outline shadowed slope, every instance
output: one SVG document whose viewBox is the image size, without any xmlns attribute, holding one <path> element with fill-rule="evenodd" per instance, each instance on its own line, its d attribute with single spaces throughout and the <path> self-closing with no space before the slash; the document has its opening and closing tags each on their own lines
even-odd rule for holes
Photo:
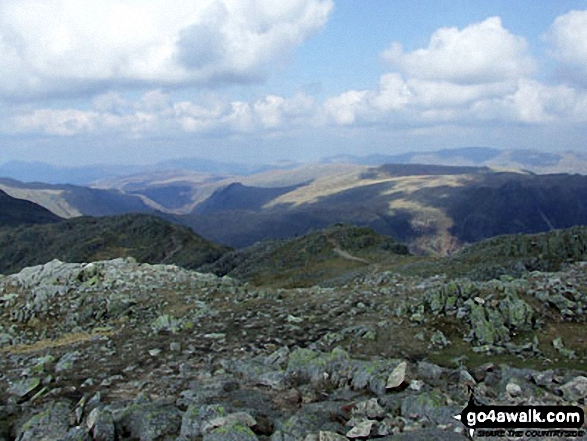
<svg viewBox="0 0 587 441">
<path fill-rule="evenodd" d="M 26 226 L 0 229 L 0 274 L 16 272 L 25 267 L 40 264 L 55 259 L 67 262 L 85 262 L 131 256 L 141 262 L 154 263 L 172 263 L 190 269 L 196 268 L 203 264 L 213 262 L 229 249 L 218 245 L 200 237 L 187 228 L 169 223 L 156 217 L 148 215 L 123 215 L 121 216 L 96 218 L 82 217 L 45 225 Z"/>
</svg>

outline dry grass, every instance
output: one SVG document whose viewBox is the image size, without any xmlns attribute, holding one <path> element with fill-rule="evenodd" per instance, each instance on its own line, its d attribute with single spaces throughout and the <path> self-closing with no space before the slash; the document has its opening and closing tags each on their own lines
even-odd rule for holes
<svg viewBox="0 0 587 441">
<path fill-rule="evenodd" d="M 68 346 L 93 340 L 98 337 L 109 336 L 115 335 L 116 331 L 95 331 L 91 333 L 79 332 L 67 334 L 55 339 L 45 339 L 29 344 L 25 344 L 3 347 L 5 348 L 0 348 L 0 354 L 23 354 L 61 347 Z"/>
<path fill-rule="evenodd" d="M 361 179 L 362 172 L 353 171 L 317 179 L 311 183 L 279 197 L 266 204 L 263 208 L 270 208 L 279 204 L 290 204 L 297 206 L 308 203 L 316 203 L 318 199 L 336 194 L 343 191 L 380 183 L 388 182 L 392 180 L 391 178 Z"/>
<path fill-rule="evenodd" d="M 0 189 L 4 191 L 11 196 L 20 199 L 26 199 L 44 207 L 58 216 L 65 218 L 70 218 L 83 215 L 80 211 L 70 205 L 62 196 L 64 190 L 38 189 L 32 189 L 13 187 L 0 184 Z"/>
</svg>

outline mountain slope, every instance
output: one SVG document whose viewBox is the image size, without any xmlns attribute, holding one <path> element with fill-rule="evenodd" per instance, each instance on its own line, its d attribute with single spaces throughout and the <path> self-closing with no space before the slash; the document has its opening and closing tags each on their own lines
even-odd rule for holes
<svg viewBox="0 0 587 441">
<path fill-rule="evenodd" d="M 87 187 L 72 185 L 54 185 L 36 182 L 32 183 L 25 183 L 10 179 L 0 178 L 0 190 L 4 191 L 11 196 L 28 200 L 42 206 L 61 217 L 68 218 L 84 215 L 93 216 L 104 216 L 128 213 L 150 212 L 156 211 L 144 202 L 139 196 L 124 193 L 117 190 L 95 189 Z"/>
<path fill-rule="evenodd" d="M 131 256 L 141 262 L 154 263 L 171 263 L 191 269 L 216 260 L 228 250 L 200 237 L 187 228 L 169 223 L 155 216 L 135 214 L 100 218 L 82 217 L 49 224 L 0 229 L 0 274 L 16 272 L 25 267 L 44 263 L 54 259 L 69 262 L 85 262 Z"/>
<path fill-rule="evenodd" d="M 322 230 L 310 232 L 302 237 L 286 240 L 261 242 L 247 248 L 228 253 L 212 264 L 202 267 L 201 271 L 209 271 L 221 276 L 226 275 L 264 285 L 275 285 L 289 287 L 309 286 L 319 282 L 323 284 L 373 264 L 398 260 L 402 256 L 408 254 L 408 249 L 392 238 L 379 235 L 371 229 L 338 224 Z"/>
<path fill-rule="evenodd" d="M 10 196 L 0 189 L 0 226 L 15 226 L 23 224 L 33 224 L 42 223 L 40 224 L 55 222 L 61 220 L 60 218 L 48 210 L 34 203 L 27 200 L 18 199 Z"/>
<path fill-rule="evenodd" d="M 203 206 L 213 206 L 214 210 L 201 210 L 199 214 L 177 217 L 178 222 L 188 225 L 200 234 L 214 241 L 238 247 L 248 246 L 259 240 L 292 237 L 339 222 L 371 227 L 379 233 L 390 236 L 410 245 L 411 250 L 419 253 L 450 254 L 467 244 L 502 234 L 533 233 L 587 224 L 587 176 L 562 174 L 540 175 L 526 173 L 496 172 L 484 167 L 450 167 L 415 165 L 388 165 L 319 178 L 280 195 L 260 207 L 257 202 L 248 207 L 243 203 L 236 209 L 230 204 L 223 205 L 230 188 L 212 195 Z M 252 194 L 257 190 L 249 188 L 247 193 Z"/>
</svg>

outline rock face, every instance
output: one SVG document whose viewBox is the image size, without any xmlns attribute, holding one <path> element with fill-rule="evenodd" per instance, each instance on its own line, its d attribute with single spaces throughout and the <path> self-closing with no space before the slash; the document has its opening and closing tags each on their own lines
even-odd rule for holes
<svg viewBox="0 0 587 441">
<path fill-rule="evenodd" d="M 464 425 L 453 418 L 468 404 L 470 388 L 480 403 L 506 405 L 584 405 L 587 395 L 586 352 L 582 346 L 587 267 L 578 264 L 558 273 L 529 273 L 523 278 L 494 280 L 486 282 L 438 277 L 424 279 L 385 272 L 357 278 L 338 288 L 273 289 L 257 288 L 230 278 L 198 273 L 173 266 L 140 264 L 131 258 L 80 264 L 65 263 L 55 260 L 0 279 L 0 343 L 0 440 L 115 440 L 296 441 L 467 439 Z M 491 361 L 494 353 L 500 353 L 500 363 Z M 559 337 L 553 330 L 570 329 Z"/>
</svg>

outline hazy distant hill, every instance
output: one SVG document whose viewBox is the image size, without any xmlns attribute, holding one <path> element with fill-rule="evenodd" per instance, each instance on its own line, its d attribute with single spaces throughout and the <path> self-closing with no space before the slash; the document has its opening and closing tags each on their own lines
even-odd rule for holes
<svg viewBox="0 0 587 441">
<path fill-rule="evenodd" d="M 556 153 L 528 150 L 503 150 L 485 147 L 464 147 L 466 148 L 447 149 L 424 152 L 411 152 L 394 155 L 379 154 L 363 156 L 347 156 L 341 155 L 323 159 L 323 163 L 348 163 L 374 166 L 392 163 L 397 164 L 422 164 L 470 166 L 484 166 L 524 170 L 542 174 L 551 173 L 576 173 L 587 174 L 587 154 L 569 151 Z"/>
<path fill-rule="evenodd" d="M 10 178 L 25 182 L 35 181 L 56 184 L 97 185 L 102 188 L 122 188 L 118 185 L 130 177 L 142 176 L 144 186 L 148 188 L 150 179 L 156 180 L 161 173 L 176 174 L 179 181 L 186 174 L 205 174 L 224 177 L 235 176 L 245 177 L 274 172 L 294 170 L 300 168 L 339 164 L 376 166 L 390 163 L 405 164 L 415 164 L 419 163 L 443 165 L 484 166 L 500 167 L 508 169 L 522 169 L 538 173 L 578 173 L 587 174 L 587 154 L 569 151 L 556 153 L 533 150 L 504 150 L 487 147 L 464 147 L 453 149 L 444 149 L 422 152 L 417 151 L 394 154 L 379 153 L 364 156 L 340 155 L 324 158 L 317 164 L 307 164 L 290 161 L 250 164 L 225 161 L 218 161 L 195 157 L 172 159 L 148 165 L 121 165 L 103 164 L 84 166 L 58 166 L 35 161 L 10 161 L 0 165 L 0 177 Z"/>
<path fill-rule="evenodd" d="M 96 182 L 114 180 L 118 178 L 139 174 L 147 174 L 169 171 L 203 173 L 219 175 L 237 175 L 244 176 L 269 170 L 286 169 L 294 167 L 294 163 L 288 162 L 273 164 L 249 164 L 209 160 L 202 158 L 193 157 L 187 158 L 173 159 L 147 165 L 139 165 L 133 164 L 127 165 L 105 164 L 74 166 L 59 166 L 36 161 L 10 161 L 0 165 L 0 177 L 9 178 L 25 182 L 43 182 L 53 184 L 64 184 L 89 185 Z"/>
<path fill-rule="evenodd" d="M 10 228 L 0 228 L 0 274 L 16 272 L 25 267 L 45 263 L 55 258 L 67 262 L 85 262 L 131 256 L 141 262 L 154 263 L 172 263 L 191 269 L 216 260 L 230 249 L 212 243 L 195 234 L 188 228 L 172 224 L 154 216 L 137 214 L 95 218 L 89 217 L 82 217 L 44 225 L 33 225 Z"/>
<path fill-rule="evenodd" d="M 142 170 L 142 167 L 130 165 L 106 165 L 84 166 L 58 166 L 36 161 L 27 162 L 25 161 L 10 161 L 0 165 L 0 177 L 9 178 L 25 182 L 42 182 L 52 184 L 65 184 L 88 185 L 97 180 L 123 175 L 127 175 Z"/>
<path fill-rule="evenodd" d="M 61 220 L 60 218 L 48 210 L 30 201 L 14 198 L 5 193 L 4 191 L 0 190 L 0 226 L 15 226 L 25 224 L 41 224 L 55 222 Z"/>
</svg>

